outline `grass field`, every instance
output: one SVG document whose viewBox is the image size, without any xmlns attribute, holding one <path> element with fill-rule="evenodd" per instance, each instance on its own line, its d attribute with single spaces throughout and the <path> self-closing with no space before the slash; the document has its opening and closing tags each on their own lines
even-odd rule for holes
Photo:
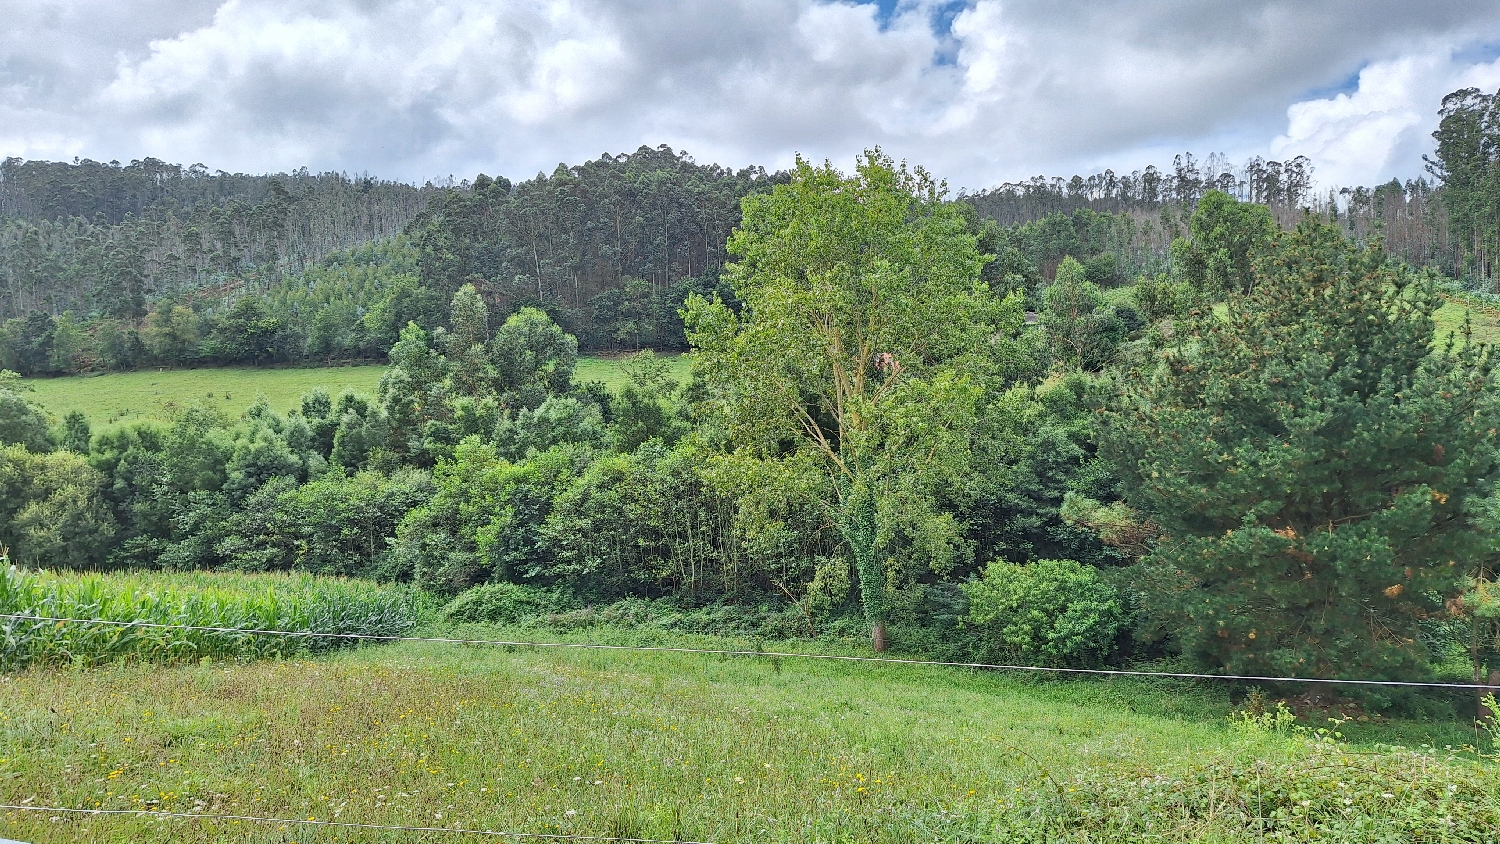
<svg viewBox="0 0 1500 844">
<path fill-rule="evenodd" d="M 604 382 L 611 391 L 617 391 L 628 382 L 628 376 L 623 366 L 630 360 L 628 356 L 586 357 L 580 359 L 574 373 L 574 382 L 582 382 L 595 380 Z M 662 354 L 657 356 L 667 361 L 669 374 L 680 385 L 686 385 L 690 375 L 690 357 L 678 354 Z"/>
<path fill-rule="evenodd" d="M 150 418 L 167 419 L 178 409 L 198 403 L 212 405 L 235 418 L 263 395 L 278 412 L 296 408 L 301 395 L 319 386 L 334 395 L 346 388 L 374 395 L 385 366 L 350 366 L 346 367 L 266 369 L 237 368 L 149 371 L 43 379 L 27 379 L 23 382 L 32 387 L 31 399 L 58 418 L 75 409 L 84 412 L 95 425 L 108 425 Z M 628 381 L 623 366 L 626 358 L 587 357 L 580 360 L 574 374 L 577 381 L 600 380 L 616 391 Z M 674 377 L 683 382 L 687 381 L 688 358 L 676 355 L 667 357 Z"/>
<path fill-rule="evenodd" d="M 234 368 L 124 372 L 99 375 L 25 380 L 33 389 L 29 397 L 53 416 L 59 417 L 75 409 L 84 412 L 96 426 L 147 419 L 169 419 L 179 408 L 203 403 L 220 409 L 233 418 L 264 396 L 276 410 L 284 412 L 297 407 L 300 396 L 319 386 L 334 395 L 346 388 L 373 395 L 385 366 L 351 366 L 347 367 L 270 369 Z"/>
<path fill-rule="evenodd" d="M 1500 834 L 1500 767 L 1438 751 L 1399 751 L 1369 743 L 1403 734 L 1387 726 L 1354 746 L 1232 723 L 1224 690 L 1132 680 L 1036 682 L 949 669 L 635 652 L 541 651 L 410 643 L 300 661 L 36 670 L 0 678 L 0 802 L 10 805 L 120 808 L 521 832 L 720 842 L 1237 841 L 1495 841 Z M 404 842 L 469 840 L 455 836 L 158 818 L 66 816 L 0 811 L 0 835 L 30 842 Z M 1443 740 L 1442 729 L 1411 724 L 1405 738 Z M 725 641 L 687 637 L 652 640 L 658 644 L 724 645 Z M 632 641 L 626 632 L 593 631 L 613 642 Z M 466 627 L 468 636 L 516 632 Z"/>
<path fill-rule="evenodd" d="M 1443 340 L 1451 333 L 1462 332 L 1466 312 L 1468 316 L 1475 341 L 1491 344 L 1500 343 L 1500 311 L 1490 308 L 1470 304 L 1449 299 L 1434 316 L 1439 339 Z"/>
</svg>

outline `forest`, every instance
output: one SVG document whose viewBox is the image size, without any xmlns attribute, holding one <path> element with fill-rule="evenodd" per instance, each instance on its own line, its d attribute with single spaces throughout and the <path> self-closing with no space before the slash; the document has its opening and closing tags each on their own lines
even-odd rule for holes
<svg viewBox="0 0 1500 844">
<path fill-rule="evenodd" d="M 0 367 L 0 543 L 23 568 L 308 573 L 408 584 L 448 602 L 454 619 L 504 621 L 537 614 L 669 615 L 685 629 L 777 636 L 841 636 L 944 658 L 1086 668 L 1168 658 L 1207 673 L 1495 682 L 1500 673 L 1500 587 L 1496 587 L 1500 407 L 1491 348 L 1468 335 L 1440 336 L 1432 316 L 1453 295 L 1483 304 L 1494 291 L 1494 208 L 1500 204 L 1500 96 L 1467 90 L 1446 97 L 1429 179 L 1313 195 L 1310 163 L 1178 158 L 1171 169 L 1020 183 L 953 197 L 935 176 L 870 149 L 851 172 L 804 160 L 785 173 L 708 167 L 666 147 L 599 159 L 518 183 L 482 175 L 462 185 L 416 187 L 332 174 L 247 177 L 160 164 L 5 162 L 0 190 Z M 150 366 L 313 364 L 353 360 L 389 361 L 376 394 L 310 392 L 290 414 L 262 403 L 233 419 L 207 405 L 185 407 L 170 421 L 106 425 L 76 413 L 50 419 L 27 399 L 25 377 Z M 573 377 L 581 351 L 629 352 L 629 384 L 617 390 Z M 1363 693 L 1371 710 L 1410 704 L 1410 695 L 1391 689 Z M 690 350 L 692 377 L 675 380 L 659 354 Z"/>
</svg>

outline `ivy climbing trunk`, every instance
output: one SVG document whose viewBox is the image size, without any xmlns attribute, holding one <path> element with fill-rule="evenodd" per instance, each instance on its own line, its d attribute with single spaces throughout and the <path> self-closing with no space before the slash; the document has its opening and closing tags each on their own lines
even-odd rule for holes
<svg viewBox="0 0 1500 844">
<path fill-rule="evenodd" d="M 856 483 L 844 497 L 844 511 L 839 530 L 849 550 L 859 587 L 862 606 L 871 631 L 873 649 L 877 652 L 884 652 L 887 646 L 886 615 L 887 608 L 885 574 L 879 546 L 878 523 L 878 509 L 875 495 L 863 483 Z"/>
</svg>

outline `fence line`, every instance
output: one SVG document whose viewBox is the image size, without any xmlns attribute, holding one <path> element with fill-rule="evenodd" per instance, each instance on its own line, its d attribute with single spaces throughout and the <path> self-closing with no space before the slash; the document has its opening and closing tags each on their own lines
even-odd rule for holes
<svg viewBox="0 0 1500 844">
<path fill-rule="evenodd" d="M 546 642 L 298 631 L 165 624 L 161 623 L 39 616 L 19 614 L 0 614 L 0 619 L 51 623 L 194 631 L 246 635 L 264 635 L 313 638 L 334 638 L 381 642 L 417 642 L 533 648 L 628 651 L 818 660 L 915 666 L 929 666 L 1068 675 L 1121 676 L 1155 678 L 1377 686 L 1477 690 L 1495 690 L 1495 686 L 1482 683 L 1455 683 L 1416 681 L 1380 680 L 1140 671 L 1121 669 L 1088 669 L 861 656 L 770 651 L 588 643 Z"/>
</svg>

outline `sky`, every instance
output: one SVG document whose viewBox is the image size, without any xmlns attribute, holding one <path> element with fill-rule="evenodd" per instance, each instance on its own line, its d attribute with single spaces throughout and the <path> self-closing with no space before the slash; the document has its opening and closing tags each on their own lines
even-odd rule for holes
<svg viewBox="0 0 1500 844">
<path fill-rule="evenodd" d="M 1039 174 L 1064 176 L 1169 163 L 1174 152 L 1312 159 L 1320 187 L 1346 186 L 1419 176 L 1443 95 L 1460 87 L 1500 88 L 1500 0 L 1113 0 L 879 0 L 454 0 L 0 0 L 0 156 L 127 161 L 147 157 L 232 171 L 335 170 L 413 181 L 487 173 L 522 178 L 601 155 L 666 144 L 704 163 L 781 168 L 802 156 L 847 166 L 861 150 L 877 145 L 970 191 Z"/>
</svg>

